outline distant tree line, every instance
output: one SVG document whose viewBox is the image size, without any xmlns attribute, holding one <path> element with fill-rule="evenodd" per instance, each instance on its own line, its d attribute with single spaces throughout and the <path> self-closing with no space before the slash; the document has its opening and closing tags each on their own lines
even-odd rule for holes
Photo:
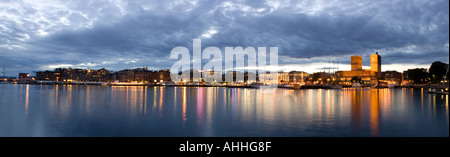
<svg viewBox="0 0 450 157">
<path fill-rule="evenodd" d="M 434 61 L 427 72 L 427 70 L 422 68 L 410 69 L 407 72 L 406 70 L 408 79 L 414 81 L 412 82 L 416 84 L 435 83 L 439 83 L 445 79 L 448 81 L 448 76 L 449 67 L 448 69 L 449 64 L 444 63 L 440 61 L 435 61 L 435 63 Z"/>
</svg>

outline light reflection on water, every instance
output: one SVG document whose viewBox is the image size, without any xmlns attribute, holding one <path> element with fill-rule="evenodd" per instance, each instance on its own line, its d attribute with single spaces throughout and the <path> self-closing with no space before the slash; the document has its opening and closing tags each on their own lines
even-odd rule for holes
<svg viewBox="0 0 450 157">
<path fill-rule="evenodd" d="M 428 94 L 425 90 L 399 89 L 359 89 L 327 90 L 323 89 L 297 90 L 279 89 L 274 93 L 261 93 L 256 89 L 210 87 L 206 88 L 174 87 L 146 87 L 128 86 L 124 87 L 76 86 L 14 85 L 0 85 L 0 136 L 445 136 L 449 136 L 448 119 L 448 95 L 438 95 Z"/>
</svg>

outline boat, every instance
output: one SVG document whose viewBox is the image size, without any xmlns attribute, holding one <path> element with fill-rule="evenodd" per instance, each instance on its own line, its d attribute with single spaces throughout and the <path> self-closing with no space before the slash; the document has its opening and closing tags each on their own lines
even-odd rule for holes
<svg viewBox="0 0 450 157">
<path fill-rule="evenodd" d="M 262 83 L 253 83 L 248 87 L 253 88 L 260 88 L 262 86 L 268 86 Z"/>
<path fill-rule="evenodd" d="M 395 85 L 393 84 L 389 84 L 389 86 L 387 87 L 391 88 L 395 88 Z"/>
<path fill-rule="evenodd" d="M 224 84 L 216 82 L 207 82 L 203 84 L 204 86 L 211 87 L 221 87 L 226 86 Z"/>
<path fill-rule="evenodd" d="M 377 84 L 379 83 L 372 85 L 371 88 L 390 88 L 389 85 L 383 84 Z"/>
<path fill-rule="evenodd" d="M 282 84 L 277 86 L 280 88 L 294 88 L 294 85 L 288 84 Z"/>
<path fill-rule="evenodd" d="M 352 86 L 352 88 L 361 88 L 361 84 L 359 83 L 353 83 Z"/>
<path fill-rule="evenodd" d="M 101 86 L 111 86 L 113 84 L 110 82 L 103 82 L 102 81 Z"/>
<path fill-rule="evenodd" d="M 330 88 L 333 89 L 342 89 L 342 86 L 340 85 L 331 85 Z"/>
</svg>

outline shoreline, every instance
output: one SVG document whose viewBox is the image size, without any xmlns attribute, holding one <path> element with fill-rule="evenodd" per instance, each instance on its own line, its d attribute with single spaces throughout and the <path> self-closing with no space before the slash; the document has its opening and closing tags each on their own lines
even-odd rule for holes
<svg viewBox="0 0 450 157">
<path fill-rule="evenodd" d="M 19 84 L 42 85 L 65 85 L 88 86 L 102 86 L 106 87 L 117 86 L 141 86 L 156 87 L 160 86 L 173 87 L 214 87 L 237 88 L 248 88 L 259 89 L 259 86 L 244 85 L 240 86 L 232 85 L 182 85 L 170 84 L 170 85 L 143 83 L 126 83 L 112 84 L 104 85 L 104 83 L 99 82 L 77 83 L 58 83 L 54 82 L 42 83 L 6 83 L 2 82 L 0 85 L 5 84 Z M 340 85 L 340 87 L 336 88 L 335 87 L 337 86 L 323 85 L 314 85 L 292 86 L 288 86 L 278 85 L 277 89 L 278 88 L 287 89 L 347 89 L 349 88 L 356 89 L 358 88 L 354 88 L 350 85 Z M 423 89 L 421 88 L 430 89 L 443 89 L 443 87 L 436 86 L 418 85 L 408 85 L 406 86 L 395 86 L 392 88 L 402 88 Z M 448 92 L 432 91 L 427 91 L 428 93 L 439 94 L 448 94 Z M 388 87 L 372 87 L 369 85 L 364 85 L 359 88 L 390 88 Z"/>
</svg>

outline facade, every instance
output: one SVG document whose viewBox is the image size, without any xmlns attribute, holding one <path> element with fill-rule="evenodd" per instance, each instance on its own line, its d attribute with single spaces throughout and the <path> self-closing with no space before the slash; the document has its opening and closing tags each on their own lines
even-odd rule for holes
<svg viewBox="0 0 450 157">
<path fill-rule="evenodd" d="M 181 71 L 177 74 L 173 74 L 175 79 L 176 77 L 178 80 L 178 81 L 183 82 L 191 82 L 192 78 L 191 77 L 191 72 L 193 71 L 189 70 L 184 70 L 186 71 L 182 72 Z M 177 80 L 172 80 L 176 82 L 177 82 Z"/>
<path fill-rule="evenodd" d="M 134 80 L 137 82 L 150 82 L 150 78 L 152 73 L 151 71 L 136 71 L 138 72 L 134 72 Z"/>
<path fill-rule="evenodd" d="M 112 74 L 112 81 L 117 82 L 129 82 L 134 81 L 134 75 L 133 71 L 129 69 L 125 69 L 125 70 L 118 71 Z"/>
<path fill-rule="evenodd" d="M 36 80 L 54 81 L 62 81 L 61 72 L 61 70 L 63 69 L 59 68 L 52 71 L 48 71 L 50 70 L 44 71 L 36 72 Z"/>
<path fill-rule="evenodd" d="M 222 77 L 222 82 L 225 83 L 253 83 L 258 81 L 259 77 L 259 75 L 255 73 L 251 72 L 246 72 L 248 71 L 243 72 L 239 71 L 226 71 L 225 73 L 221 75 Z M 219 75 L 220 73 L 216 74 Z M 228 81 L 227 79 L 228 77 Z"/>
<path fill-rule="evenodd" d="M 170 74 L 170 70 L 168 69 L 163 69 L 165 70 L 161 70 L 156 72 L 151 75 L 154 77 L 152 77 L 155 82 L 156 79 L 156 82 L 170 82 L 171 80 Z"/>
<path fill-rule="evenodd" d="M 224 79 L 226 80 L 223 82 L 229 82 L 240 83 L 244 83 L 245 81 L 245 77 L 244 73 L 243 73 L 239 71 L 227 71 L 225 74 Z M 232 80 L 227 80 L 228 77 L 228 79 L 232 78 Z"/>
<path fill-rule="evenodd" d="M 29 78 L 29 76 L 30 78 L 29 73 L 19 73 L 19 79 L 25 78 Z"/>
<path fill-rule="evenodd" d="M 53 71 L 47 71 L 49 70 L 45 71 L 36 72 L 36 80 L 43 80 L 52 81 L 56 81 L 56 77 Z"/>
<path fill-rule="evenodd" d="M 292 71 L 290 72 L 289 73 L 289 82 L 291 83 L 298 84 L 302 84 L 306 81 L 303 81 L 309 77 L 309 74 L 305 72 L 301 71 Z"/>
<path fill-rule="evenodd" d="M 370 56 L 371 64 L 370 69 L 362 69 L 362 57 L 358 56 L 351 56 L 351 71 L 338 71 L 336 72 L 336 76 L 342 81 L 350 81 L 355 77 L 361 80 L 365 83 L 377 83 L 378 81 L 381 76 L 381 56 L 376 53 L 377 54 L 373 54 Z"/>
<path fill-rule="evenodd" d="M 362 70 L 362 57 L 358 56 L 351 56 L 351 71 L 355 71 Z"/>
<path fill-rule="evenodd" d="M 73 82 L 156 82 L 167 82 L 171 81 L 169 69 L 166 69 L 158 71 L 150 71 L 146 68 L 127 69 L 115 72 L 111 72 L 103 68 L 103 69 L 96 70 L 86 69 L 59 68 L 52 71 L 44 71 L 36 72 L 36 80 L 54 81 Z"/>
<path fill-rule="evenodd" d="M 268 73 L 260 73 L 258 74 L 259 82 L 267 84 L 275 84 L 281 81 L 278 81 L 278 73 L 272 73 L 266 72 Z"/>
<path fill-rule="evenodd" d="M 29 74 L 30 73 L 19 73 L 19 81 L 32 81 L 32 79 Z"/>
<path fill-rule="evenodd" d="M 203 81 L 208 82 L 222 82 L 222 72 L 220 71 L 208 70 L 203 74 L 205 78 L 205 80 Z"/>
<path fill-rule="evenodd" d="M 370 57 L 371 68 L 370 70 L 376 73 L 377 77 L 381 77 L 381 55 L 380 57 L 376 51 L 376 54 L 371 54 Z"/>
<path fill-rule="evenodd" d="M 403 78 L 402 73 L 395 71 L 386 71 L 381 73 L 381 80 L 382 78 L 383 82 L 385 82 L 389 84 L 401 84 L 402 80 L 402 76 Z"/>
<path fill-rule="evenodd" d="M 353 71 L 340 71 L 336 72 L 336 76 L 340 78 L 342 82 L 343 81 L 352 81 L 350 80 L 354 77 L 356 77 L 362 80 L 362 81 L 369 82 L 373 81 L 377 79 L 377 73 L 373 71 L 365 69 L 361 70 Z"/>
<path fill-rule="evenodd" d="M 289 73 L 287 72 L 278 72 L 278 84 L 290 83 L 289 82 Z"/>
<path fill-rule="evenodd" d="M 402 77 L 403 81 L 409 81 L 413 79 L 409 79 L 408 74 L 409 73 L 411 69 L 410 69 L 406 71 L 403 71 Z"/>
<path fill-rule="evenodd" d="M 134 69 L 132 70 L 134 77 L 132 80 L 136 82 L 142 82 L 147 83 L 151 81 L 151 76 L 153 72 L 154 71 L 149 71 L 148 68 L 144 67 L 145 68 L 140 68 Z"/>
<path fill-rule="evenodd" d="M 58 68 L 53 71 L 44 71 L 36 72 L 36 80 L 55 81 L 72 82 L 76 82 L 80 81 L 85 82 L 104 82 L 109 80 L 109 71 L 103 68 L 98 70 L 84 69 L 61 68 L 60 68 Z"/>
<path fill-rule="evenodd" d="M 194 69 L 190 69 L 186 71 L 185 70 L 185 74 L 182 74 L 182 81 L 191 82 L 195 82 L 197 83 L 202 82 L 203 79 L 202 78 L 203 71 Z M 154 80 L 159 81 L 160 81 L 160 78 L 159 73 L 157 76 L 156 74 Z M 183 80 L 183 78 L 190 78 L 187 80 Z"/>
<path fill-rule="evenodd" d="M 110 72 L 104 68 L 97 70 L 90 70 L 90 75 L 92 76 L 91 80 L 95 82 L 106 82 L 110 80 L 109 74 Z"/>
</svg>

